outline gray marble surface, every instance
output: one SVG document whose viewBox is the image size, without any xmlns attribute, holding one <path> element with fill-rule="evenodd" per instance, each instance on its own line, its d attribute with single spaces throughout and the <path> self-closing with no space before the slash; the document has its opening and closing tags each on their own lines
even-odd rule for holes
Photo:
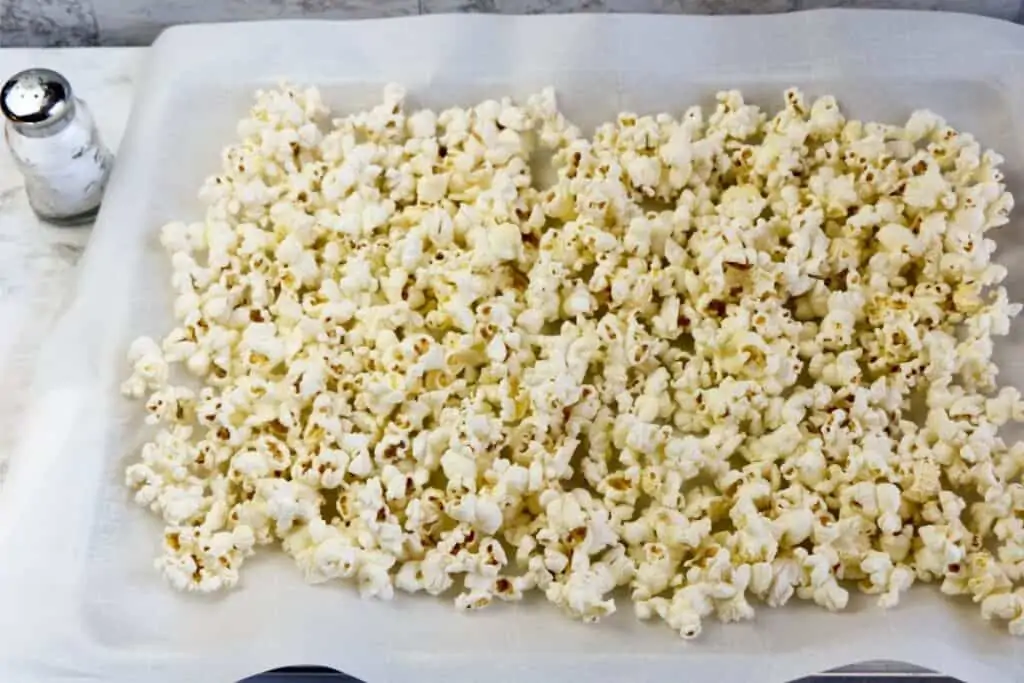
<svg viewBox="0 0 1024 683">
<path fill-rule="evenodd" d="M 1024 19 L 1024 0 L 0 0 L 0 47 L 49 46 L 139 45 L 149 44 L 163 27 L 177 23 L 286 18 L 323 18 L 328 19 L 396 16 L 422 13 L 463 12 L 529 13 L 589 11 L 679 13 L 765 13 L 829 7 L 893 8 L 966 12 L 1013 20 Z"/>
</svg>

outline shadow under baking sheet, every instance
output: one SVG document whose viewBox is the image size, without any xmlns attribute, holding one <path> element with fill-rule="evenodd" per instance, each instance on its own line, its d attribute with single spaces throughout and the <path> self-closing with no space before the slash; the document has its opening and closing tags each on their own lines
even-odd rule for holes
<svg viewBox="0 0 1024 683">
<path fill-rule="evenodd" d="M 957 679 L 940 674 L 918 666 L 892 661 L 872 661 L 840 667 L 815 675 L 797 679 L 791 683 L 875 683 L 898 680 L 917 683 L 963 683 Z M 361 680 L 327 667 L 311 666 L 295 666 L 281 668 L 259 674 L 246 679 L 239 683 L 365 683 Z"/>
</svg>

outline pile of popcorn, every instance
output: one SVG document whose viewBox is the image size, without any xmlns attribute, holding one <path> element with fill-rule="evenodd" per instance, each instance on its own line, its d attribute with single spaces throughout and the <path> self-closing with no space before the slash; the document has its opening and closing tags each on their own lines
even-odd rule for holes
<svg viewBox="0 0 1024 683">
<path fill-rule="evenodd" d="M 622 114 L 587 138 L 561 114 L 549 89 L 518 104 L 506 99 L 438 112 L 408 109 L 401 87 L 388 86 L 378 107 L 333 121 L 315 88 L 260 92 L 235 144 L 223 152 L 223 171 L 203 185 L 204 221 L 164 225 L 160 239 L 171 257 L 177 326 L 160 343 L 144 337 L 131 344 L 125 394 L 144 400 L 155 434 L 125 476 L 137 500 L 167 524 L 158 568 L 177 589 L 208 592 L 236 585 L 242 565 L 259 547 L 281 544 L 310 583 L 349 578 L 365 596 L 391 598 L 395 589 L 452 596 L 457 607 L 471 610 L 538 590 L 570 616 L 592 622 L 616 610 L 615 592 L 627 594 L 639 619 L 659 617 L 686 639 L 697 636 L 710 615 L 727 622 L 753 618 L 755 603 L 779 607 L 795 597 L 840 611 L 854 586 L 890 608 L 915 581 L 936 582 L 947 595 L 966 595 L 1017 635 L 1024 631 L 1024 444 L 1003 442 L 996 429 L 1024 417 L 1018 390 L 998 386 L 992 346 L 1022 307 L 1008 302 L 989 229 L 1006 224 L 1013 202 L 998 168 L 1003 159 L 928 111 L 915 112 L 904 127 L 847 120 L 829 95 L 810 103 L 795 89 L 772 118 L 735 91 L 720 93 L 713 111 L 692 107 L 681 116 Z M 546 155 L 557 175 L 546 188 L 533 175 Z"/>
</svg>

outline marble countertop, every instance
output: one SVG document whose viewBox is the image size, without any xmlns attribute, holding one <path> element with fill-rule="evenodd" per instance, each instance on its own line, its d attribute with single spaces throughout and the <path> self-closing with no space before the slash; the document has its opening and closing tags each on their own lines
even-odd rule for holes
<svg viewBox="0 0 1024 683">
<path fill-rule="evenodd" d="M 50 330 L 68 300 L 77 275 L 77 265 L 89 239 L 91 225 L 68 228 L 55 227 L 40 221 L 30 209 L 23 188 L 23 180 L 6 147 L 0 153 L 0 484 L 3 479 L 23 412 L 40 342 Z M 37 66 L 52 68 L 64 74 L 72 84 L 77 95 L 90 104 L 104 141 L 115 152 L 120 142 L 131 106 L 135 78 L 144 60 L 145 48 L 97 48 L 89 49 L 0 49 L 0 80 L 22 69 Z"/>
<path fill-rule="evenodd" d="M 885 8 L 965 12 L 1012 20 L 1022 18 L 1022 0 L 203 0 L 0 0 L 0 47 L 41 46 L 148 45 L 163 27 L 179 23 L 293 18 L 346 19 L 452 12 L 531 13 L 570 12 L 646 12 L 680 14 L 726 14 L 769 13 L 830 7 L 863 8 Z"/>
</svg>

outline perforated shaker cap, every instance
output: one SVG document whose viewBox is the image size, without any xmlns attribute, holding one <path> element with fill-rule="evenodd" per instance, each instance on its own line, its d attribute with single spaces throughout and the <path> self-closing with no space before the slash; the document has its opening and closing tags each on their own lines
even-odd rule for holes
<svg viewBox="0 0 1024 683">
<path fill-rule="evenodd" d="M 40 130 L 66 119 L 74 110 L 74 102 L 71 87 L 67 80 L 57 72 L 50 69 L 34 68 L 17 73 L 6 82 L 0 91 L 0 109 L 5 117 L 21 130 Z"/>
</svg>

